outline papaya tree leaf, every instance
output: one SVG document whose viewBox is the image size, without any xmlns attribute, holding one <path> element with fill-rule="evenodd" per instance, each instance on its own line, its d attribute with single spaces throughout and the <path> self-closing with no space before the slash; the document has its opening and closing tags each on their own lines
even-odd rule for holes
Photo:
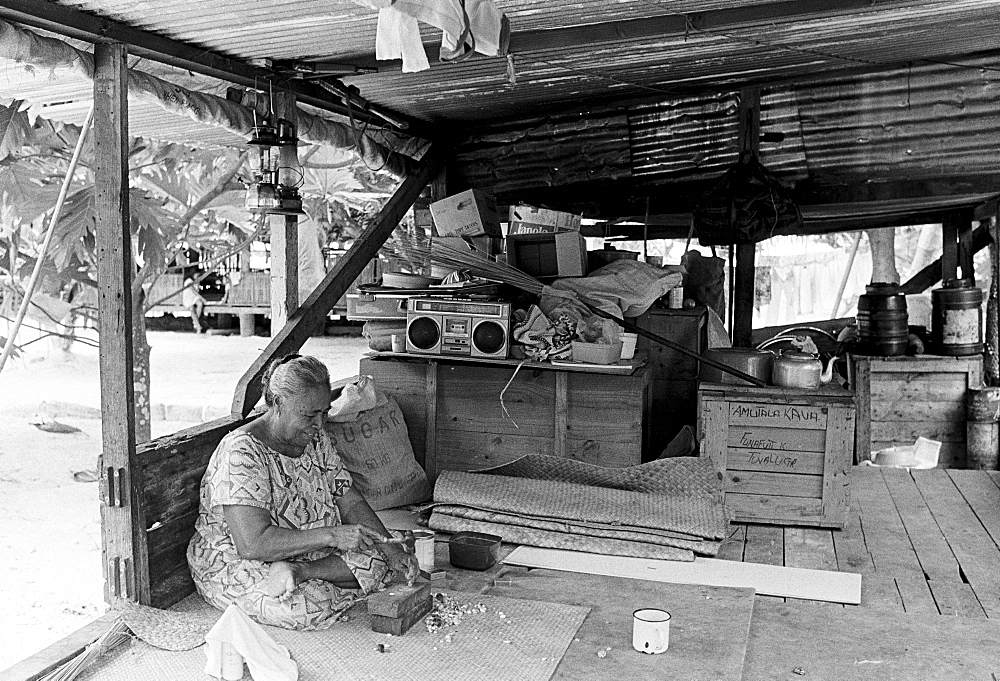
<svg viewBox="0 0 1000 681">
<path fill-rule="evenodd" d="M 26 137 L 30 134 L 31 126 L 29 122 L 27 113 L 19 110 L 24 100 L 13 100 L 11 104 L 6 107 L 0 106 L 0 161 L 21 151 Z"/>
</svg>

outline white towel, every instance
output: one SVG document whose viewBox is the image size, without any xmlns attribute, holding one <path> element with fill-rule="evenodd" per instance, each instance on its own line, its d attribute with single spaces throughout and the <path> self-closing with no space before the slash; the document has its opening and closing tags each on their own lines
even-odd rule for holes
<svg viewBox="0 0 1000 681">
<path fill-rule="evenodd" d="M 287 648 L 277 643 L 256 623 L 235 605 L 230 605 L 212 629 L 206 635 L 207 646 L 206 651 L 207 658 L 206 673 L 217 678 L 222 678 L 223 659 L 222 650 L 223 643 L 231 644 L 244 658 L 254 681 L 298 681 L 298 665 L 291 657 Z"/>
<path fill-rule="evenodd" d="M 389 60 L 402 58 L 403 62 L 402 70 L 405 74 L 429 69 L 429 63 L 422 43 L 417 19 L 400 11 L 394 7 L 379 9 L 376 38 L 376 60 Z"/>
</svg>

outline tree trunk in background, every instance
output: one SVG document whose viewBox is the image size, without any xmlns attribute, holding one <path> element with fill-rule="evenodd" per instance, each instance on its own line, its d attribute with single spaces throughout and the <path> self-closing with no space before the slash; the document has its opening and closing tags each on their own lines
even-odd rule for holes
<svg viewBox="0 0 1000 681">
<path fill-rule="evenodd" d="M 135 424 L 135 437 L 137 443 L 151 441 L 150 366 L 150 347 L 147 341 L 144 310 L 146 296 L 144 291 L 139 287 L 138 294 L 133 294 L 133 357 L 134 365 L 133 369 Z"/>
<path fill-rule="evenodd" d="M 900 283 L 900 277 L 896 267 L 894 246 L 895 238 L 894 228 L 882 228 L 878 229 L 865 230 L 868 234 L 872 257 L 872 282 Z"/>
</svg>

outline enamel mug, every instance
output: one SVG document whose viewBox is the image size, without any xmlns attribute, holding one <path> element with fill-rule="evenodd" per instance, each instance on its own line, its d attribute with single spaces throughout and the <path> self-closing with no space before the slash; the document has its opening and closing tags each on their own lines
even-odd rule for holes
<svg viewBox="0 0 1000 681">
<path fill-rule="evenodd" d="M 665 652 L 669 646 L 669 636 L 670 614 L 663 610 L 651 608 L 636 610 L 633 614 L 633 646 L 636 651 L 649 654 L 659 654 Z"/>
</svg>

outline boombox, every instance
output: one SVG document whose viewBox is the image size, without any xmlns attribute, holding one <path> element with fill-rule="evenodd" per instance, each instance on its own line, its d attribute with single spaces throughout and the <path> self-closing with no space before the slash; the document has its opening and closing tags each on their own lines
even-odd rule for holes
<svg viewBox="0 0 1000 681">
<path fill-rule="evenodd" d="M 432 298 L 411 298 L 407 312 L 406 352 L 419 354 L 460 356 L 479 358 L 504 359 L 508 356 L 510 324 L 510 303 Z"/>
</svg>

